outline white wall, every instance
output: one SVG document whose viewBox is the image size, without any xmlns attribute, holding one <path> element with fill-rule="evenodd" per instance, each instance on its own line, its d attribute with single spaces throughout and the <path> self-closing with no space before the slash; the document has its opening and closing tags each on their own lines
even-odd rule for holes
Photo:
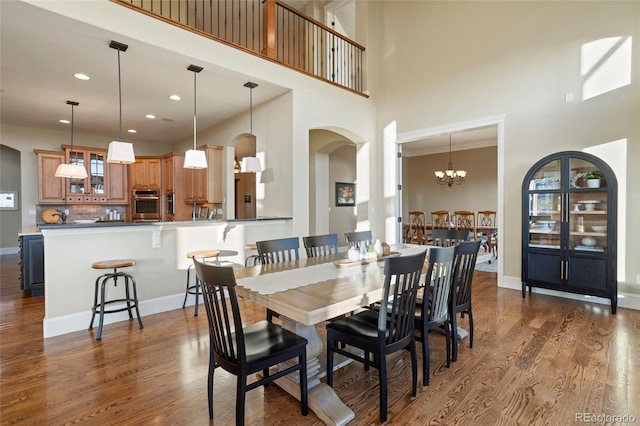
<svg viewBox="0 0 640 426">
<path fill-rule="evenodd" d="M 640 62 L 640 2 L 432 2 L 395 1 L 369 3 L 369 27 L 378 29 L 366 42 L 370 63 L 369 80 L 376 107 L 378 134 L 389 123 L 397 120 L 398 134 L 504 114 L 504 173 L 497 178 L 503 182 L 504 232 L 501 228 L 504 274 L 519 282 L 521 263 L 521 220 L 520 203 L 522 178 L 530 166 L 545 155 L 558 151 L 587 149 L 620 139 L 627 138 L 627 183 L 626 228 L 631 242 L 640 238 L 640 221 L 633 219 L 633 212 L 640 210 L 640 169 L 632 165 L 640 163 L 639 98 Z M 632 57 L 628 59 L 632 82 L 583 101 L 583 91 L 594 71 L 582 74 L 583 50 L 588 43 L 608 37 L 632 37 Z M 620 288 L 640 293 L 635 281 L 640 271 L 640 246 L 629 242 L 618 250 L 625 251 L 627 267 Z M 574 102 L 565 103 L 566 92 L 574 93 Z"/>
</svg>

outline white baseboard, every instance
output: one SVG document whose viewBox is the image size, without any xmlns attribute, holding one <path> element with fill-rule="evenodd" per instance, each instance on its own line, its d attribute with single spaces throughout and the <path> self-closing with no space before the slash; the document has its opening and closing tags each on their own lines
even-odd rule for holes
<svg viewBox="0 0 640 426">
<path fill-rule="evenodd" d="M 91 319 L 91 309 L 85 312 L 52 318 L 44 318 L 43 323 L 43 336 L 46 338 L 83 330 L 87 330 Z M 141 301 L 139 308 L 143 324 L 144 325 L 145 316 L 177 309 L 181 309 L 184 298 L 184 293 L 181 293 L 149 300 Z M 124 311 L 119 313 L 108 314 L 104 316 L 104 325 L 122 321 L 129 321 L 128 313 Z M 187 300 L 187 306 L 193 306 L 195 302 L 195 298 L 191 295 Z M 92 326 L 96 333 L 99 319 L 97 315 Z"/>
<path fill-rule="evenodd" d="M 534 287 L 532 293 L 536 293 L 576 300 L 592 302 L 605 305 L 610 305 L 610 300 L 606 298 L 576 294 L 572 293 L 552 290 Z M 631 309 L 640 310 L 640 294 L 628 293 L 618 291 L 618 307 Z M 522 290 L 522 283 L 521 278 L 518 277 L 502 276 L 498 283 L 498 287 L 512 289 L 520 291 Z"/>
</svg>

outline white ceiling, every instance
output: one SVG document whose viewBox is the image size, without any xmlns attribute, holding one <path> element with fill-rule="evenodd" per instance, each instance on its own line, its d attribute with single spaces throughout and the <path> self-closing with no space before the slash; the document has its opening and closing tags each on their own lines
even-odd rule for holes
<svg viewBox="0 0 640 426">
<path fill-rule="evenodd" d="M 250 80 L 260 85 L 253 90 L 253 107 L 287 92 L 286 88 L 166 50 L 63 17 L 22 2 L 11 0 L 0 0 L 0 55 L 0 119 L 2 123 L 31 127 L 68 131 L 69 125 L 58 123 L 61 118 L 71 119 L 71 108 L 65 101 L 70 100 L 80 102 L 74 113 L 74 128 L 75 132 L 118 137 L 118 52 L 108 46 L 111 40 L 130 45 L 121 55 L 123 137 L 128 140 L 170 144 L 193 137 L 193 72 L 186 69 L 191 63 L 205 68 L 197 76 L 197 124 L 201 131 L 249 109 L 250 90 L 243 85 Z M 496 126 L 453 134 L 453 150 L 478 148 L 497 144 Z M 448 150 L 448 134 L 403 144 L 403 152 L 405 156 L 426 155 Z M 91 76 L 90 81 L 82 81 L 72 77 L 77 71 Z M 183 100 L 176 102 L 168 99 L 171 94 L 180 94 Z M 293 5 L 304 10 L 304 1 L 295 1 Z M 144 116 L 150 113 L 158 117 L 152 121 Z M 125 132 L 132 128 L 138 130 L 134 136 Z"/>
<path fill-rule="evenodd" d="M 74 131 L 116 137 L 119 127 L 117 50 L 110 48 L 109 43 L 113 40 L 129 45 L 128 51 L 120 53 L 122 86 L 123 124 L 124 137 L 133 140 L 167 143 L 174 143 L 193 136 L 193 72 L 186 69 L 191 63 L 205 68 L 197 77 L 197 122 L 199 130 L 205 129 L 249 109 L 250 90 L 243 85 L 250 80 L 260 85 L 253 90 L 253 107 L 284 93 L 288 89 L 245 75 L 234 72 L 153 46 L 144 44 L 49 12 L 21 2 L 1 0 L 0 4 L 1 26 L 0 32 L 1 52 L 1 69 L 0 118 L 3 123 L 47 129 L 68 130 L 69 126 L 59 123 L 60 118 L 70 119 L 72 109 L 65 101 L 70 100 L 80 102 L 74 112 Z M 77 71 L 91 76 L 90 81 L 82 81 L 72 77 Z M 170 94 L 180 94 L 183 100 L 176 102 L 168 99 Z M 151 112 L 158 118 L 152 120 L 144 117 Z M 125 132 L 132 127 L 138 134 L 130 135 Z M 250 125 L 247 121 L 247 133 Z"/>
</svg>

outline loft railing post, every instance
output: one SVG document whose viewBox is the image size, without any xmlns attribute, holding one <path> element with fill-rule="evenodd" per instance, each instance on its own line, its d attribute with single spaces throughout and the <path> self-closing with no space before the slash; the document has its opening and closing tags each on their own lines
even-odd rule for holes
<svg viewBox="0 0 640 426">
<path fill-rule="evenodd" d="M 263 44 L 261 53 L 271 59 L 276 59 L 277 54 L 276 49 L 276 0 L 263 0 L 264 7 L 263 8 Z"/>
</svg>

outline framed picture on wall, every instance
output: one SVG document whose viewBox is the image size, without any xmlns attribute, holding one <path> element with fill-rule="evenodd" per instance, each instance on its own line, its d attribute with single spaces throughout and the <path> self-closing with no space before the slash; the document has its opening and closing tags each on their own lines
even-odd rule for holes
<svg viewBox="0 0 640 426">
<path fill-rule="evenodd" d="M 336 206 L 355 206 L 355 183 L 336 182 L 335 187 Z"/>
</svg>

